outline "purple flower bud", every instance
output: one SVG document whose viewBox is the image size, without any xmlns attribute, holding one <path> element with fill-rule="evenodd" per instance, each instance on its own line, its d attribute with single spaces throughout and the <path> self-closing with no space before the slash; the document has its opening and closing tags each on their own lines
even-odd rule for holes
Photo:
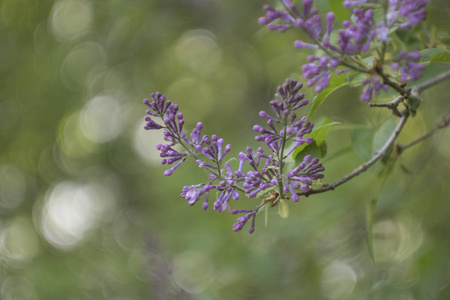
<svg viewBox="0 0 450 300">
<path fill-rule="evenodd" d="M 249 228 L 249 234 L 252 234 L 255 230 L 255 221 L 256 217 L 257 216 L 253 215 L 251 226 Z"/>
<path fill-rule="evenodd" d="M 317 49 L 320 47 L 317 45 L 315 45 L 303 42 L 304 41 L 296 40 L 294 43 L 294 45 L 295 47 L 300 49 L 305 48 Z"/>
<path fill-rule="evenodd" d="M 309 18 L 311 13 L 312 3 L 313 5 L 313 0 L 303 0 L 303 7 L 304 15 L 305 19 Z"/>
</svg>

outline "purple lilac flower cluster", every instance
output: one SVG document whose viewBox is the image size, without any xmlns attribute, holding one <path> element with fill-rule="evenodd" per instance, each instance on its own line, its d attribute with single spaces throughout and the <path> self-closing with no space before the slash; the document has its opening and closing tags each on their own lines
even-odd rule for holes
<svg viewBox="0 0 450 300">
<path fill-rule="evenodd" d="M 234 231 L 240 231 L 249 219 L 253 219 L 248 231 L 252 233 L 255 229 L 255 216 L 261 208 L 270 203 L 275 207 L 280 199 L 291 199 L 295 202 L 299 201 L 298 192 L 309 192 L 314 181 L 323 178 L 324 168 L 317 158 L 313 158 L 309 155 L 305 156 L 302 162 L 290 170 L 285 170 L 287 157 L 294 151 L 296 147 L 305 143 L 312 143 L 314 139 L 306 136 L 312 132 L 313 126 L 312 122 L 306 122 L 306 117 L 298 118 L 295 111 L 304 106 L 309 102 L 300 91 L 302 84 L 288 78 L 285 83 L 277 89 L 279 100 L 271 100 L 272 115 L 264 111 L 259 112 L 260 117 L 266 120 L 266 126 L 254 125 L 253 130 L 257 132 L 256 140 L 264 143 L 270 149 L 268 154 L 260 146 L 255 153 L 251 147 L 238 154 L 239 164 L 237 170 L 233 170 L 229 162 L 223 160 L 230 151 L 232 146 L 224 144 L 224 140 L 215 135 L 202 135 L 203 125 L 200 121 L 190 134 L 190 139 L 183 130 L 184 121 L 182 112 L 178 112 L 178 106 L 174 104 L 159 92 L 151 95 L 152 101 L 145 99 L 144 103 L 148 106 L 145 130 L 158 130 L 163 129 L 164 138 L 169 144 L 158 144 L 156 148 L 160 151 L 161 163 L 165 165 L 173 165 L 163 173 L 169 177 L 183 163 L 190 157 L 194 159 L 200 168 L 204 168 L 209 172 L 208 181 L 198 184 L 183 187 L 181 197 L 187 200 L 189 205 L 193 205 L 204 196 L 203 209 L 206 210 L 209 206 L 210 191 L 214 190 L 217 197 L 213 205 L 213 209 L 218 212 L 227 211 L 234 214 L 244 213 L 233 226 Z M 248 198 L 262 197 L 275 193 L 276 197 L 266 198 L 253 210 L 231 209 L 229 205 L 230 201 L 239 199 L 241 193 L 245 193 Z M 179 147 L 185 149 L 180 152 L 174 148 Z"/>
<path fill-rule="evenodd" d="M 312 8 L 313 0 L 302 0 L 301 9 L 297 8 L 292 0 L 279 0 L 284 8 L 276 9 L 268 5 L 263 7 L 267 14 L 259 19 L 259 23 L 268 25 L 268 29 L 283 32 L 291 28 L 302 28 L 311 39 L 310 43 L 299 40 L 294 42 L 294 47 L 301 48 L 320 49 L 325 54 L 320 57 L 312 55 L 308 57 L 308 62 L 302 68 L 309 87 L 315 85 L 315 92 L 319 92 L 328 86 L 333 73 L 340 74 L 352 70 L 358 71 L 366 74 L 366 79 L 361 83 L 366 87 L 361 97 L 362 101 L 368 101 L 382 89 L 385 90 L 389 87 L 379 75 L 383 70 L 379 65 L 373 66 L 366 64 L 362 58 L 362 54 L 372 55 L 373 50 L 379 50 L 378 62 L 385 62 L 385 54 L 389 33 L 397 28 L 404 28 L 409 29 L 423 21 L 427 15 L 425 7 L 430 0 L 344 0 L 344 7 L 354 7 L 351 21 L 347 20 L 342 23 L 342 28 L 338 30 L 336 41 L 332 40 L 331 35 L 334 29 L 335 16 L 333 12 L 327 12 L 324 23 L 316 8 Z M 417 62 L 420 58 L 419 52 L 407 53 L 402 51 L 399 56 L 391 60 L 393 69 L 401 73 L 400 79 L 404 83 L 407 79 L 414 80 L 419 78 L 424 65 Z M 375 9 L 385 9 L 386 13 L 384 20 L 375 20 Z"/>
</svg>

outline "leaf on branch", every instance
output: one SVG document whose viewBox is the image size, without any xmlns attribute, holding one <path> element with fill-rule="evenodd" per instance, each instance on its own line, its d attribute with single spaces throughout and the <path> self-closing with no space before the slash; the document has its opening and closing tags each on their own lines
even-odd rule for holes
<svg viewBox="0 0 450 300">
<path fill-rule="evenodd" d="M 405 174 L 409 175 L 413 175 L 413 172 L 410 170 L 402 163 L 401 165 L 400 163 L 400 168 Z"/>
<path fill-rule="evenodd" d="M 430 60 L 430 64 L 433 63 L 437 64 L 440 63 L 450 63 L 450 51 L 445 51 L 438 53 L 433 56 Z"/>
<path fill-rule="evenodd" d="M 375 153 L 381 149 L 386 143 L 389 139 L 396 127 L 396 123 L 394 118 L 389 118 L 376 132 L 373 141 L 373 147 L 372 152 Z M 389 149 L 391 150 L 382 158 L 382 162 L 385 164 L 389 156 L 393 149 Z"/>
<path fill-rule="evenodd" d="M 278 206 L 278 213 L 282 218 L 287 219 L 289 215 L 289 207 L 287 203 L 282 199 L 281 199 Z"/>
<path fill-rule="evenodd" d="M 314 142 L 310 144 L 306 144 L 306 148 L 305 146 L 301 151 L 297 152 L 295 150 L 293 156 L 295 155 L 295 163 L 296 165 L 300 164 L 305 156 L 310 155 L 315 158 L 321 158 L 325 156 L 327 151 L 326 141 L 320 146 L 317 145 L 316 141 L 314 141 Z"/>
<path fill-rule="evenodd" d="M 407 100 L 410 109 L 411 115 L 414 117 L 416 115 L 418 107 L 419 107 L 422 101 L 422 100 L 420 97 L 412 95 L 410 95 Z"/>
<path fill-rule="evenodd" d="M 375 134 L 375 130 L 368 128 L 358 128 L 353 131 L 351 138 L 351 144 L 353 148 L 364 161 L 368 161 L 373 155 L 373 142 Z"/>
<path fill-rule="evenodd" d="M 314 97 L 313 101 L 307 116 L 307 120 L 310 120 L 311 116 L 315 113 L 320 106 L 328 97 L 331 93 L 340 87 L 341 87 L 348 84 L 346 81 L 346 74 L 344 73 L 339 75 L 335 75 L 331 77 L 329 86 L 321 91 L 321 92 Z"/>
<path fill-rule="evenodd" d="M 434 56 L 444 52 L 448 52 L 447 50 L 436 48 L 430 48 L 423 50 L 419 51 L 421 55 L 421 62 L 424 63 L 430 63 Z"/>
<path fill-rule="evenodd" d="M 339 122 L 332 122 L 327 118 L 322 121 L 323 125 L 320 126 L 304 137 L 312 137 L 314 140 L 314 142 L 310 144 L 304 144 L 297 147 L 292 154 L 293 158 L 297 161 L 297 156 L 302 161 L 305 156 L 309 154 L 314 157 L 322 158 L 326 156 L 327 152 L 327 145 L 325 141 L 326 136 L 329 130 L 334 126 L 340 124 Z"/>
<path fill-rule="evenodd" d="M 376 130 L 369 128 L 358 128 L 354 130 L 351 136 L 351 144 L 353 148 L 364 161 L 367 161 L 372 158 L 374 154 L 382 148 L 388 140 L 392 133 L 395 129 L 396 125 L 395 121 L 392 117 L 384 123 L 378 130 Z M 383 160 L 384 163 L 388 156 L 389 158 L 390 151 Z"/>
</svg>

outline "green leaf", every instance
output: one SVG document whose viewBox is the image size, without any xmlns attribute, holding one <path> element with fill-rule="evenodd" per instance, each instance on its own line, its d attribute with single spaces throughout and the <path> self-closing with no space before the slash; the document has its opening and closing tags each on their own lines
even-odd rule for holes
<svg viewBox="0 0 450 300">
<path fill-rule="evenodd" d="M 354 72 L 353 74 L 349 75 L 349 86 L 354 87 L 356 87 L 361 86 L 363 81 L 367 78 L 367 74 L 359 72 Z"/>
<path fill-rule="evenodd" d="M 374 249 L 373 244 L 374 246 L 373 239 L 373 226 L 376 208 L 376 207 L 378 200 L 377 198 L 372 198 L 368 204 L 367 211 L 366 224 L 367 236 L 367 240 L 369 253 L 373 261 L 375 261 L 375 256 Z"/>
<path fill-rule="evenodd" d="M 353 132 L 351 136 L 351 144 L 354 149 L 361 157 L 365 161 L 369 160 L 373 154 L 372 148 L 373 150 L 373 143 L 375 132 L 373 129 L 365 128 L 356 128 Z"/>
<path fill-rule="evenodd" d="M 413 175 L 414 173 L 410 170 L 403 164 L 400 164 L 400 168 L 405 174 L 409 175 Z"/>
<path fill-rule="evenodd" d="M 411 113 L 412 116 L 414 117 L 416 114 L 417 110 L 420 105 L 422 101 L 422 100 L 420 97 L 412 95 L 410 95 L 407 100 Z"/>
<path fill-rule="evenodd" d="M 419 51 L 421 55 L 421 62 L 424 63 L 429 63 L 435 55 L 436 55 L 443 52 L 447 52 L 446 50 L 437 48 L 429 48 L 421 51 Z"/>
<path fill-rule="evenodd" d="M 335 75 L 331 77 L 329 86 L 321 91 L 321 92 L 314 97 L 313 101 L 307 116 L 308 121 L 311 117 L 317 110 L 320 106 L 331 93 L 340 87 L 347 85 L 346 78 L 346 74 L 344 73 L 339 75 Z"/>
<path fill-rule="evenodd" d="M 396 125 L 395 120 L 396 119 L 392 118 L 388 120 L 377 130 L 375 134 L 373 144 L 373 153 L 375 153 L 381 149 L 386 143 L 394 130 L 395 130 Z M 382 163 L 386 164 L 391 153 L 393 148 L 391 147 L 386 154 L 382 159 Z"/>
<path fill-rule="evenodd" d="M 363 60 L 367 66 L 372 67 L 374 66 L 376 61 L 376 57 L 374 56 L 369 56 L 363 59 Z"/>
<path fill-rule="evenodd" d="M 281 199 L 278 205 L 278 213 L 282 218 L 287 219 L 289 215 L 289 207 L 287 203 L 282 199 Z"/>
<path fill-rule="evenodd" d="M 393 118 L 389 118 L 376 132 L 373 140 L 373 144 L 372 153 L 374 153 L 381 149 L 388 140 L 392 133 L 395 129 L 396 125 L 395 119 Z"/>
<path fill-rule="evenodd" d="M 430 63 L 450 63 L 450 51 L 445 51 L 436 54 L 430 59 Z"/>
<path fill-rule="evenodd" d="M 294 152 L 293 157 L 295 154 L 295 164 L 296 166 L 303 161 L 303 158 L 308 155 L 311 155 L 312 157 L 321 158 L 321 152 L 320 147 L 316 144 L 315 140 L 314 142 L 310 144 L 306 144 L 307 146 L 305 147 L 300 151 L 296 153 L 296 149 Z"/>
<path fill-rule="evenodd" d="M 303 161 L 303 157 L 309 154 L 314 157 L 318 157 L 322 158 L 326 155 L 327 151 L 327 146 L 325 142 L 325 138 L 329 130 L 334 126 L 340 124 L 339 122 L 330 122 L 328 118 L 323 121 L 324 125 L 320 126 L 304 137 L 312 137 L 314 140 L 314 142 L 310 144 L 306 143 L 297 147 L 294 151 L 292 155 L 295 160 L 300 153 Z"/>
<path fill-rule="evenodd" d="M 328 150 L 328 145 L 325 140 L 319 147 L 320 154 L 320 158 L 324 158 L 327 154 Z"/>
</svg>

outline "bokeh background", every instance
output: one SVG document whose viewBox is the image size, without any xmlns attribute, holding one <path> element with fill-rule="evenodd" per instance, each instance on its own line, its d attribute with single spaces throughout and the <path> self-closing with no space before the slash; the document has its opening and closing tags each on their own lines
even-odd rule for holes
<svg viewBox="0 0 450 300">
<path fill-rule="evenodd" d="M 399 300 L 450 299 L 450 130 L 444 130 L 401 156 L 388 176 L 380 176 L 376 167 L 335 191 L 309 197 L 290 205 L 290 218 L 282 220 L 273 208 L 266 228 L 262 216 L 258 218 L 255 234 L 231 231 L 236 216 L 189 206 L 179 195 L 183 186 L 201 182 L 206 175 L 193 164 L 186 163 L 170 177 L 165 177 L 154 145 L 162 141 L 161 133 L 143 130 L 145 110 L 142 100 L 158 89 L 179 105 L 189 129 L 202 120 L 207 134 L 217 133 L 232 145 L 232 154 L 236 154 L 248 145 L 257 146 L 251 128 L 258 120 L 257 111 L 269 109 L 268 102 L 287 76 L 302 80 L 300 67 L 309 53 L 293 48 L 293 41 L 302 35 L 296 32 L 274 33 L 259 25 L 256 19 L 264 14 L 262 6 L 271 2 L 259 0 L 59 0 L 1 0 L 0 5 L 0 300 L 99 299 L 129 300 L 134 299 L 393 299 Z M 317 111 L 316 119 L 326 116 L 342 124 L 329 133 L 325 182 L 332 182 L 364 161 L 350 147 L 351 129 L 361 126 L 376 128 L 392 117 L 387 111 L 372 109 L 359 102 L 359 88 L 341 88 Z M 447 82 L 426 91 L 419 114 L 409 122 L 399 140 L 407 143 L 428 130 L 450 109 Z M 425 37 L 431 46 L 449 38 L 450 3 L 446 0 L 431 1 L 426 28 L 433 34 Z M 374 220 L 375 264 L 368 250 L 366 233 L 367 207 L 375 198 L 378 202 Z M 333 7 L 341 18 L 349 14 L 339 6 L 342 1 L 316 1 L 322 13 Z M 255 202 L 241 197 L 240 206 L 254 207 Z M 423 33 L 417 32 L 406 38 L 412 41 Z M 305 94 L 312 99 L 313 92 L 305 87 Z"/>
</svg>

